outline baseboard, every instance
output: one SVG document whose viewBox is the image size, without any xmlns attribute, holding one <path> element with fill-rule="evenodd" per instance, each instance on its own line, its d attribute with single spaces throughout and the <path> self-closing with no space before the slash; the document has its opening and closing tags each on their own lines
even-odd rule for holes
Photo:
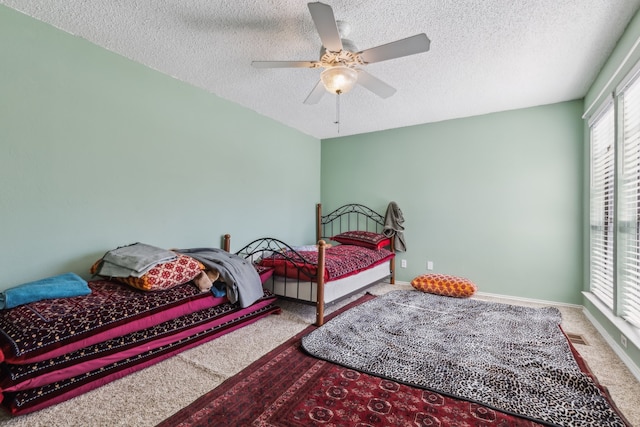
<svg viewBox="0 0 640 427">
<path fill-rule="evenodd" d="M 554 301 L 543 300 L 527 298 L 511 296 L 482 292 L 476 292 L 475 295 L 506 300 L 516 301 L 536 304 L 545 305 L 561 306 L 581 309 L 584 308 L 582 305 L 576 304 L 562 303 Z M 396 280 L 395 284 L 407 285 L 411 286 L 410 282 Z"/>
<path fill-rule="evenodd" d="M 410 285 L 410 282 L 401 281 L 397 280 L 396 279 L 394 284 L 405 285 Z M 386 283 L 387 283 L 391 284 L 387 281 Z"/>
<path fill-rule="evenodd" d="M 502 299 L 507 300 L 523 302 L 544 305 L 548 305 L 568 307 L 581 309 L 584 308 L 582 305 L 574 304 L 564 303 L 553 301 L 534 299 L 521 297 L 509 296 L 499 294 L 495 294 L 483 292 L 477 292 L 476 295 Z"/>
<path fill-rule="evenodd" d="M 614 352 L 621 360 L 630 371 L 635 378 L 640 382 L 640 370 L 626 353 L 616 340 L 611 337 L 606 330 L 586 308 L 582 306 L 582 310 L 585 316 L 597 330 Z"/>
</svg>

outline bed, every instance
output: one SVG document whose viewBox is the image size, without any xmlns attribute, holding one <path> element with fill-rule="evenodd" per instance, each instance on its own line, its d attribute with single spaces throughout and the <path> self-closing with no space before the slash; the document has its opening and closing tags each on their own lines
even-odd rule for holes
<svg viewBox="0 0 640 427">
<path fill-rule="evenodd" d="M 395 284 L 395 262 L 394 237 L 385 235 L 385 217 L 368 207 L 361 204 L 347 204 L 325 215 L 322 212 L 321 203 L 316 205 L 316 245 L 295 246 L 272 237 L 258 238 L 234 253 L 250 260 L 262 268 L 271 271 L 271 275 L 263 286 L 279 297 L 316 305 L 316 325 L 321 326 L 324 322 L 324 309 L 326 304 L 333 303 L 359 292 L 372 285 L 386 279 Z M 230 235 L 226 235 L 224 246 L 226 250 L 230 251 Z"/>
<path fill-rule="evenodd" d="M 216 297 L 212 291 L 202 292 L 194 283 L 195 275 L 205 267 L 195 259 L 179 254 L 178 258 L 196 266 L 193 275 L 181 278 L 184 282 L 163 290 L 144 291 L 122 281 L 100 278 L 86 282 L 90 293 L 80 296 L 39 300 L 0 311 L 0 384 L 3 408 L 13 415 L 26 414 L 69 399 L 163 360 L 185 350 L 247 325 L 267 315 L 280 312 L 272 293 L 261 288 L 262 295 L 245 308 L 238 300 L 232 303 L 227 295 Z M 189 267 L 178 269 L 183 277 Z M 166 271 L 160 271 L 160 275 L 167 277 Z"/>
</svg>

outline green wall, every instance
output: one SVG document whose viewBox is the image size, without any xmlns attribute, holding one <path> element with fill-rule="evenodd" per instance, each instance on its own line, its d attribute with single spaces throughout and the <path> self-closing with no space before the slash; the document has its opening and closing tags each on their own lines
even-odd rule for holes
<svg viewBox="0 0 640 427">
<path fill-rule="evenodd" d="M 582 277 L 582 194 L 583 154 L 582 101 L 564 103 L 327 140 L 322 141 L 322 207 L 326 212 L 348 202 L 360 202 L 384 212 L 389 201 L 396 201 L 403 211 L 407 252 L 398 254 L 398 260 L 407 259 L 407 268 L 397 268 L 397 279 L 407 281 L 426 272 L 427 259 L 434 262 L 434 272 L 464 276 L 474 281 L 482 292 L 569 303 L 581 303 Z"/>
<path fill-rule="evenodd" d="M 0 223 L 0 289 L 67 271 L 74 271 L 86 277 L 89 266 L 108 249 L 139 241 L 163 247 L 220 247 L 222 234 L 232 233 L 232 250 L 254 238 L 270 234 L 288 241 L 306 241 L 315 234 L 314 206 L 320 199 L 320 141 L 204 91 L 178 81 L 0 5 Z M 287 179 L 291 175 L 305 179 Z"/>
</svg>

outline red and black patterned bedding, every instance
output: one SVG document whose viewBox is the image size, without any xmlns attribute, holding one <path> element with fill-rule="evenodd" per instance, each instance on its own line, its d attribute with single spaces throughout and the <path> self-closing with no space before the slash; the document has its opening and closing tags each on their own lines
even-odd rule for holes
<svg viewBox="0 0 640 427">
<path fill-rule="evenodd" d="M 265 315 L 279 311 L 273 295 L 266 291 L 263 297 L 253 305 L 243 309 L 237 304 L 231 304 L 226 297 L 216 298 L 209 292 L 201 293 L 191 282 L 160 292 L 143 292 L 120 283 L 106 280 L 89 282 L 92 293 L 87 296 L 46 300 L 0 311 L 0 349 L 3 361 L 0 365 L 0 387 L 2 391 L 2 406 L 14 415 L 30 412 L 63 401 L 121 377 L 252 322 Z"/>
<path fill-rule="evenodd" d="M 324 278 L 325 282 L 350 276 L 367 269 L 388 261 L 395 256 L 391 251 L 384 249 L 375 250 L 359 246 L 349 245 L 339 245 L 330 247 L 325 250 L 325 267 Z M 274 268 L 274 275 L 313 281 L 317 278 L 318 251 L 304 251 L 298 252 L 288 251 L 284 253 L 275 253 L 261 260 L 260 265 Z"/>
<path fill-rule="evenodd" d="M 160 292 L 143 292 L 117 282 L 105 280 L 89 282 L 92 293 L 86 296 L 45 300 L 24 305 L 8 310 L 0 311 L 0 360 L 12 364 L 28 363 L 48 359 L 115 337 L 156 325 L 166 320 L 226 302 L 226 298 L 214 298 L 211 293 L 201 293 L 191 282 Z"/>
</svg>

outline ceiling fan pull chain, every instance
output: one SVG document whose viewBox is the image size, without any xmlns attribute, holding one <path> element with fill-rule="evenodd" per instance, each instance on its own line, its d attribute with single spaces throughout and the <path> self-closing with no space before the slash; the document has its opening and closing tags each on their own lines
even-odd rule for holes
<svg viewBox="0 0 640 427">
<path fill-rule="evenodd" d="M 337 124 L 337 128 L 338 134 L 340 131 L 340 91 L 337 91 L 336 94 L 336 121 L 333 123 Z"/>
</svg>

